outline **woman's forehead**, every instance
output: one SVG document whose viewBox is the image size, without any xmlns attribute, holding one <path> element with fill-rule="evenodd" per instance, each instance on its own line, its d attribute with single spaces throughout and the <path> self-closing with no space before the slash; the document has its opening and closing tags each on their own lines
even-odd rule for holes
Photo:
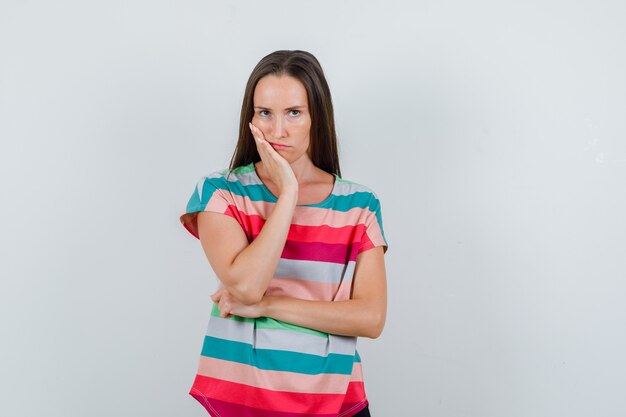
<svg viewBox="0 0 626 417">
<path fill-rule="evenodd" d="M 307 93 L 303 84 L 296 78 L 289 76 L 282 76 L 278 77 L 274 75 L 269 75 L 260 79 L 256 86 L 253 99 L 255 107 L 271 108 L 274 107 L 289 109 L 297 107 L 307 107 Z"/>
</svg>

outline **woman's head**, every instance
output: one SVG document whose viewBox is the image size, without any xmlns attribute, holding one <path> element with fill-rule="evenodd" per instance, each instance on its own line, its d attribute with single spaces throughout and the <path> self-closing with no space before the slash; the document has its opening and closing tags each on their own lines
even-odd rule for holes
<svg viewBox="0 0 626 417">
<path fill-rule="evenodd" d="M 230 165 L 230 169 L 261 160 L 248 125 L 250 121 L 261 129 L 268 141 L 293 146 L 280 152 L 287 160 L 305 152 L 314 164 L 327 172 L 341 176 L 338 157 L 333 107 L 330 91 L 322 69 L 316 58 L 308 52 L 299 50 L 280 50 L 263 57 L 253 70 L 246 85 L 241 111 L 238 143 Z"/>
</svg>

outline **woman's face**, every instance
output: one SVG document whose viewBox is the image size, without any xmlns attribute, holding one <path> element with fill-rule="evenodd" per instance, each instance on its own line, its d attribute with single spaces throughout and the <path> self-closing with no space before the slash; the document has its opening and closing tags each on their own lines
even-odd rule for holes
<svg viewBox="0 0 626 417">
<path fill-rule="evenodd" d="M 251 122 L 262 131 L 266 140 L 271 143 L 273 147 L 277 152 L 291 163 L 298 159 L 303 155 L 310 159 L 308 152 L 310 141 L 311 118 L 308 107 L 307 94 L 305 87 L 298 79 L 285 75 L 279 77 L 274 75 L 267 75 L 259 80 L 256 86 L 253 97 L 254 115 Z M 276 145 L 287 145 L 282 147 Z"/>
</svg>

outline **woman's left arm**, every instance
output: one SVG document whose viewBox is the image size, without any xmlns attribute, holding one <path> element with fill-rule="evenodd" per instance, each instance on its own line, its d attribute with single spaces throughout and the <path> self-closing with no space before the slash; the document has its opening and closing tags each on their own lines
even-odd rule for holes
<svg viewBox="0 0 626 417">
<path fill-rule="evenodd" d="M 353 280 L 352 299 L 344 301 L 313 301 L 284 296 L 265 296 L 258 304 L 246 305 L 237 300 L 223 288 L 212 295 L 213 301 L 217 303 L 222 317 L 233 315 L 255 318 L 265 316 L 296 325 L 332 334 L 348 336 L 360 336 L 375 338 L 381 335 L 386 319 L 387 299 L 386 276 L 383 248 L 378 246 L 360 253 L 357 257 Z"/>
</svg>

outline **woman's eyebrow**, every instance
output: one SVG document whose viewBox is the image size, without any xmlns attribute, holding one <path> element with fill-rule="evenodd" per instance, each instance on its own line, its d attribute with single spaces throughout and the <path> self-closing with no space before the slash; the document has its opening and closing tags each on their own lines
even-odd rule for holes
<svg viewBox="0 0 626 417">
<path fill-rule="evenodd" d="M 295 105 L 297 106 L 293 106 L 285 108 L 285 110 L 298 109 L 303 109 L 307 107 L 303 105 Z M 270 110 L 272 109 L 266 107 L 260 106 L 254 106 L 255 109 Z"/>
</svg>

